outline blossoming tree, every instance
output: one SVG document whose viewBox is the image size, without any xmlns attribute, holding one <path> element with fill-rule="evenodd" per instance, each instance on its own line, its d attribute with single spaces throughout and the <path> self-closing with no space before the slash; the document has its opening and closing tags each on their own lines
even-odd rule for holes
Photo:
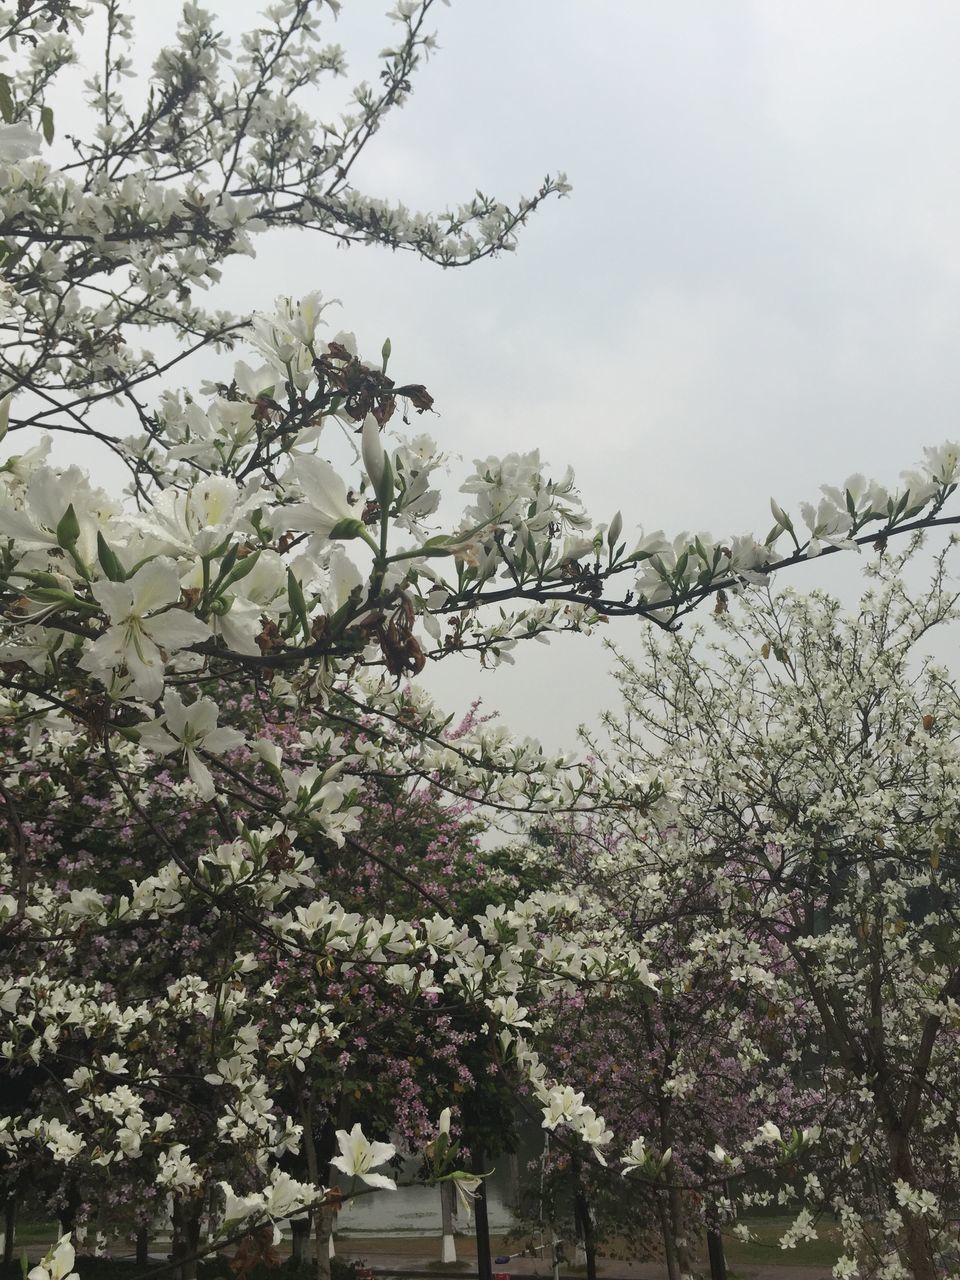
<svg viewBox="0 0 960 1280">
<path fill-rule="evenodd" d="M 405 917 L 348 910 L 314 851 L 356 842 L 364 778 L 415 774 L 441 791 L 503 808 L 593 805 L 610 790 L 592 771 L 479 723 L 451 742 L 442 714 L 398 684 L 431 660 L 470 650 L 497 662 L 520 640 L 622 614 L 671 623 L 705 598 L 809 555 L 943 521 L 959 468 L 956 448 L 934 449 L 895 493 L 855 478 L 803 511 L 804 533 L 779 506 L 766 538 L 624 538 L 621 515 L 598 527 L 583 512 L 571 471 L 553 474 L 536 452 L 477 461 L 465 512 L 440 515 L 441 454 L 426 434 L 405 438 L 396 422 L 432 406 L 422 382 L 394 378 L 391 345 L 364 361 L 350 333 L 328 334 L 318 292 L 240 318 L 203 310 L 196 300 L 232 255 L 252 253 L 256 235 L 283 225 L 414 251 L 442 265 L 461 265 L 512 247 L 517 228 L 566 182 L 549 178 L 513 209 L 483 195 L 442 216 L 418 215 L 360 194 L 350 181 L 356 160 L 391 111 L 402 104 L 431 37 L 426 24 L 433 0 L 399 0 L 378 88 L 360 84 L 337 122 L 316 121 L 303 105 L 315 84 L 344 70 L 344 53 L 320 38 L 333 2 L 278 0 L 232 54 L 211 13 L 187 3 L 173 45 L 158 52 L 140 105 L 127 92 L 134 5 L 23 2 L 0 10 L 0 254 L 4 270 L 0 314 L 0 600 L 5 714 L 29 729 L 30 750 L 41 752 L 68 720 L 78 775 L 109 773 L 120 821 L 147 822 L 143 788 L 159 761 L 219 826 L 217 844 L 153 831 L 162 859 L 131 868 L 123 886 L 65 885 L 34 851 L 8 785 L 0 920 L 11 959 L 2 977 L 3 1054 L 12 1067 L 47 1064 L 76 1044 L 79 1063 L 53 1106 L 3 1119 L 5 1158 L 93 1164 L 121 1180 L 144 1149 L 189 1238 L 195 1201 L 217 1183 L 226 1221 L 220 1238 L 312 1208 L 329 1211 L 336 1198 L 319 1166 L 295 1180 L 281 1161 L 310 1135 L 270 1080 L 271 1044 L 291 1059 L 334 1038 L 344 1009 L 317 998 L 297 1027 L 253 974 L 259 948 L 284 953 L 293 968 L 376 971 L 420 1008 L 435 994 L 488 1020 L 489 1049 L 592 1154 L 612 1140 L 601 1116 L 546 1072 L 527 1005 L 573 983 L 656 985 L 633 939 L 612 927 L 600 939 L 575 928 L 576 901 L 544 894 L 463 921 L 429 903 Z M 196 920 L 220 940 L 206 973 L 185 964 L 161 992 L 136 987 L 136 972 L 64 974 L 94 932 L 108 941 L 139 929 L 159 938 L 170 919 Z M 185 1113 L 161 1110 L 163 1047 L 187 1033 L 208 1047 L 217 1116 L 198 1141 Z M 318 720 L 292 762 L 273 741 L 231 721 L 228 703 L 289 704 Z M 72 433 L 120 458 L 131 479 L 125 495 L 106 492 L 82 468 L 59 466 L 40 430 Z M 88 137 L 76 136 L 57 101 L 62 72 L 91 48 L 100 45 L 85 92 L 96 123 Z M 375 1185 L 388 1146 L 346 1126 L 336 1131 L 340 1172 Z M 175 387 L 183 362 L 201 349 L 244 343 L 243 355 L 197 393 Z M 458 1178 L 444 1125 L 426 1153 L 433 1178 Z M 347 741 L 345 717 L 375 719 L 377 730 Z M 655 777 L 632 798 L 655 805 L 663 792 Z M 65 1245 L 46 1264 L 50 1275 L 70 1265 Z M 143 330 L 154 330 L 167 356 L 140 345 Z M 231 823 L 230 809 L 259 814 L 260 825 Z"/>
<path fill-rule="evenodd" d="M 731 988 L 726 1023 L 739 1055 L 765 1075 L 787 1064 L 794 1083 L 807 1086 L 803 1104 L 768 1098 L 771 1119 L 759 1126 L 755 1142 L 721 1154 L 729 1172 L 746 1184 L 746 1204 L 769 1201 L 771 1191 L 749 1186 L 750 1146 L 781 1160 L 778 1199 L 798 1212 L 785 1245 L 815 1233 L 815 1218 L 826 1209 L 838 1216 L 846 1245 L 835 1274 L 847 1277 L 875 1266 L 882 1275 L 936 1276 L 957 1217 L 958 1106 L 955 1065 L 960 967 L 957 962 L 956 847 L 960 735 L 955 678 L 930 656 L 931 635 L 956 627 L 960 601 L 949 565 L 952 543 L 938 556 L 928 590 L 910 589 L 904 575 L 908 556 L 874 562 L 872 586 L 851 618 L 826 595 L 755 597 L 716 620 L 721 634 L 711 646 L 699 635 L 650 646 L 643 661 L 618 660 L 626 714 L 610 720 L 622 784 L 646 769 L 671 778 L 669 799 L 610 860 L 606 872 L 643 914 L 682 897 L 684 883 L 704 894 L 688 962 L 722 965 Z M 762 1016 L 744 1016 L 743 1005 L 753 1004 Z"/>
<path fill-rule="evenodd" d="M 0 734 L 7 771 L 1 827 L 10 839 L 22 838 L 25 879 L 57 881 L 75 923 L 69 947 L 38 948 L 32 956 L 48 984 L 100 983 L 104 995 L 128 1007 L 159 992 L 176 992 L 184 974 L 215 973 L 226 941 L 242 958 L 226 982 L 245 1009 L 258 1009 L 259 1050 L 246 1039 L 246 1057 L 221 1057 L 218 1027 L 197 1016 L 171 1021 L 158 1014 L 123 1048 L 109 1030 L 81 1045 L 76 1035 L 49 1033 L 43 1054 L 21 1023 L 12 1027 L 4 1111 L 38 1117 L 65 1095 L 74 1099 L 78 1120 L 71 1138 L 62 1125 L 42 1126 L 7 1147 L 9 1190 L 26 1179 L 60 1218 L 64 1232 L 95 1228 L 105 1213 L 113 1232 L 144 1231 L 162 1209 L 170 1184 L 157 1162 L 159 1140 L 174 1122 L 194 1161 L 249 1186 L 252 1171 L 242 1149 L 223 1138 L 263 1127 L 263 1094 L 247 1090 L 246 1077 L 256 1069 L 283 1113 L 295 1119 L 302 1136 L 277 1148 L 283 1170 L 307 1179 L 338 1160 L 335 1130 L 356 1124 L 397 1135 L 412 1152 L 434 1141 L 435 1117 L 446 1104 L 484 1087 L 488 1058 L 469 1012 L 442 1002 L 440 989 L 419 989 L 419 971 L 401 961 L 407 949 L 395 942 L 393 965 L 338 964 L 334 948 L 319 966 L 314 950 L 288 948 L 230 912 L 227 893 L 218 894 L 218 911 L 157 909 L 157 920 L 104 929 L 97 908 L 123 895 L 133 876 L 169 866 L 168 843 L 209 851 L 223 845 L 223 810 L 196 801 L 207 782 L 140 750 L 111 766 L 90 758 L 81 734 L 67 717 L 24 718 L 22 703 L 5 700 Z M 472 891 L 489 899 L 495 885 L 477 850 L 475 824 L 415 775 L 368 778 L 357 800 L 364 819 L 362 842 L 314 841 L 310 847 L 315 878 L 349 913 L 421 908 L 426 900 L 459 914 Z M 316 753 L 317 722 L 285 708 L 227 707 L 232 722 L 256 732 L 293 768 L 304 750 Z M 275 783 L 244 791 L 240 761 L 222 799 L 232 807 L 226 834 L 252 829 L 283 802 Z M 195 1234 L 204 1201 L 196 1195 L 178 1217 L 178 1250 Z M 130 1051 L 139 1056 L 149 1043 L 152 1069 L 142 1093 L 131 1088 Z M 270 853 L 273 875 L 282 884 L 290 879 L 289 851 L 279 839 Z M 19 968 L 29 968 L 31 936 L 20 931 Z M 97 1066 L 114 1084 L 107 1096 L 96 1090 Z M 137 802 L 131 813 L 125 788 L 136 785 Z"/>
</svg>

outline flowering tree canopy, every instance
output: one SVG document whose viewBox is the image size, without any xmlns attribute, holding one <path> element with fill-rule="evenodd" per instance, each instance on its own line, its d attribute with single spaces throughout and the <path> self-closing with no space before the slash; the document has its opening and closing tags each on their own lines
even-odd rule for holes
<svg viewBox="0 0 960 1280">
<path fill-rule="evenodd" d="M 614 819 L 620 838 L 591 861 L 592 897 L 628 905 L 643 953 L 672 992 L 659 1014 L 712 997 L 702 1037 L 681 1045 L 663 1092 L 669 1098 L 702 1097 L 718 1086 L 715 1065 L 703 1061 L 705 1042 L 720 1032 L 747 1080 L 760 1073 L 743 1100 L 769 1111 L 753 1141 L 707 1153 L 737 1192 L 725 1208 L 777 1201 L 798 1213 L 786 1244 L 807 1238 L 819 1213 L 829 1209 L 841 1222 L 845 1247 L 836 1275 L 853 1276 L 870 1261 L 884 1275 L 934 1276 L 957 1215 L 958 1099 L 955 1068 L 960 969 L 957 959 L 957 816 L 960 751 L 955 680 L 929 653 L 930 636 L 957 625 L 959 595 L 949 565 L 953 542 L 936 559 L 928 590 L 912 590 L 904 576 L 908 556 L 874 563 L 874 582 L 851 618 L 827 595 L 754 597 L 716 620 L 720 633 L 710 645 L 702 634 L 650 645 L 643 661 L 618 660 L 625 713 L 609 719 L 614 747 L 606 761 L 627 791 L 645 771 L 656 771 L 667 794 L 654 813 Z M 782 1166 L 776 1181 L 755 1179 L 758 1150 Z M 689 934 L 684 953 L 668 964 L 678 926 Z M 688 1149 L 674 1147 L 675 1158 L 692 1164 L 699 1157 L 696 1137 Z M 785 1072 L 793 1093 L 777 1085 Z"/>
<path fill-rule="evenodd" d="M 671 798 L 656 772 L 622 791 L 617 781 L 473 718 L 458 730 L 418 692 L 401 686 L 430 660 L 472 650 L 490 663 L 508 659 L 518 641 L 630 614 L 669 626 L 702 601 L 807 557 L 942 522 L 960 470 L 956 446 L 927 449 L 922 467 L 890 492 L 856 475 L 793 518 L 776 504 L 766 537 L 627 536 L 620 512 L 598 526 L 584 512 L 571 470 L 551 471 L 537 451 L 477 459 L 460 513 L 441 511 L 442 454 L 427 434 L 405 435 L 397 426 L 433 407 L 424 383 L 394 376 L 391 342 L 365 360 L 350 332 L 329 333 L 319 291 L 233 317 L 198 305 L 229 257 L 253 253 L 257 235 L 285 225 L 414 252 L 449 267 L 512 249 L 518 227 L 567 182 L 551 177 L 513 208 L 481 194 L 443 215 L 420 215 L 356 191 L 355 160 L 410 89 L 410 78 L 434 42 L 426 24 L 434 0 L 398 0 L 378 86 L 359 84 L 339 119 L 319 122 L 306 108 L 318 83 L 345 71 L 344 51 L 322 41 L 333 0 L 277 0 L 232 51 L 210 12 L 185 3 L 174 43 L 158 52 L 140 102 L 130 86 L 134 4 L 24 1 L 0 8 L 0 442 L 0 714 L 9 733 L 0 898 L 2 1051 L 11 1078 L 38 1067 L 51 1085 L 0 1119 L 0 1143 L 9 1169 L 71 1167 L 81 1176 L 140 1180 L 171 1199 L 181 1258 L 195 1254 L 200 1203 L 217 1189 L 223 1239 L 312 1209 L 320 1222 L 340 1198 L 333 1175 L 370 1187 L 387 1183 L 388 1135 L 384 1106 L 353 1114 L 326 1056 L 364 1002 L 395 1032 L 420 1020 L 455 1038 L 467 1022 L 493 1065 L 532 1092 L 552 1129 L 566 1130 L 585 1158 L 600 1162 L 614 1135 L 581 1092 L 556 1080 L 541 1053 L 549 1003 L 584 986 L 636 996 L 657 986 L 632 923 L 589 916 L 576 895 L 543 893 L 465 913 L 365 836 L 385 796 L 546 811 L 612 805 L 647 813 Z M 103 798 L 140 856 L 98 883 L 81 848 L 75 866 L 17 798 L 23 775 L 51 807 Z M 83 467 L 58 465 L 48 433 L 71 433 L 120 459 L 130 477 L 125 494 L 107 492 Z M 341 850 L 372 861 L 393 878 L 376 913 L 351 896 L 339 873 Z M 92 46 L 98 51 L 84 90 L 93 128 L 81 137 L 57 99 L 63 72 Z M 429 1177 L 463 1182 L 446 1107 L 423 1153 Z M 237 349 L 239 358 L 191 392 L 174 385 L 184 361 L 207 348 Z M 132 938 L 151 948 L 174 935 L 175 968 L 130 962 Z M 69 1240 L 51 1254 L 36 1280 L 72 1265 Z M 158 791 L 190 813 L 157 818 Z M 64 760 L 80 786 L 55 781 Z M 434 1077 L 417 1097 L 441 1102 Z M 636 1139 L 628 1168 L 647 1159 Z"/>
</svg>

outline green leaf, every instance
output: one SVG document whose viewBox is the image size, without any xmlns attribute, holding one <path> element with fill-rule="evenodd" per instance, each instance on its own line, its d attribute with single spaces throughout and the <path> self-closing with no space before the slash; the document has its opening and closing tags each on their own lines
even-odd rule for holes
<svg viewBox="0 0 960 1280">
<path fill-rule="evenodd" d="M 309 626 L 306 603 L 301 584 L 294 574 L 292 570 L 288 568 L 287 575 L 287 587 L 291 610 L 297 618 L 305 637 L 309 638 Z"/>
<path fill-rule="evenodd" d="M 97 539 L 98 560 L 105 575 L 111 582 L 125 582 L 126 574 L 121 563 L 116 555 L 104 538 L 102 533 L 98 530 Z"/>
<path fill-rule="evenodd" d="M 8 76 L 0 74 L 0 115 L 5 123 L 12 123 L 14 118 L 14 104 L 11 89 L 10 80 Z"/>
<path fill-rule="evenodd" d="M 41 127 L 44 138 L 48 145 L 52 144 L 54 137 L 54 118 L 52 109 L 48 106 L 43 106 L 40 113 Z"/>
</svg>

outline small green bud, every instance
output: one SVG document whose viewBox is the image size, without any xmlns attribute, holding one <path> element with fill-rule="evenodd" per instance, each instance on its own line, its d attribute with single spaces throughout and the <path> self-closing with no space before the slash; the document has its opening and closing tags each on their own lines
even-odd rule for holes
<svg viewBox="0 0 960 1280">
<path fill-rule="evenodd" d="M 57 542 L 62 549 L 70 549 L 75 545 L 80 535 L 80 527 L 72 502 L 67 508 L 56 529 Z"/>
<path fill-rule="evenodd" d="M 329 536 L 331 540 L 338 539 L 346 540 L 362 536 L 365 531 L 363 523 L 355 518 L 348 518 L 338 522 L 331 528 Z"/>
<path fill-rule="evenodd" d="M 97 538 L 98 559 L 105 575 L 111 582 L 122 582 L 126 580 L 126 575 L 122 565 L 114 551 L 110 547 L 104 538 L 102 533 L 98 531 Z"/>
</svg>

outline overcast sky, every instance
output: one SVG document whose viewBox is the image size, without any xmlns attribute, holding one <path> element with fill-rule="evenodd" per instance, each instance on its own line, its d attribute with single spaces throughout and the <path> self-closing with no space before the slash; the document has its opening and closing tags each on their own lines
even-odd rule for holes
<svg viewBox="0 0 960 1280">
<path fill-rule="evenodd" d="M 315 288 L 345 303 L 334 325 L 355 330 L 367 354 L 392 337 L 394 374 L 429 386 L 440 412 L 428 429 L 464 459 L 538 447 L 553 464 L 573 462 L 591 514 L 604 521 L 622 507 L 627 528 L 766 533 L 771 493 L 787 507 L 860 469 L 888 484 L 929 445 L 955 436 L 960 370 L 955 351 L 960 315 L 960 179 L 956 140 L 960 130 L 960 7 L 951 2 L 686 0 L 683 4 L 639 0 L 458 0 L 435 12 L 441 50 L 419 73 L 413 98 L 376 139 L 355 174 L 358 187 L 426 210 L 461 201 L 477 187 L 509 200 L 535 189 L 544 173 L 566 170 L 574 193 L 545 207 L 523 234 L 517 254 L 447 273 L 409 256 L 375 248 L 340 250 L 321 236 L 258 237 L 258 259 L 227 274 L 221 303 L 242 311 Z M 598 644 L 560 636 L 549 650 L 531 644 L 505 673 L 481 673 L 475 663 L 444 663 L 430 680 L 450 707 L 479 694 L 517 729 L 560 745 L 613 696 Z M 392 36 L 382 0 L 347 0 L 329 35 L 344 45 L 357 76 L 375 77 L 377 52 Z M 854 590 L 856 576 L 813 565 L 790 579 L 799 587 L 826 581 Z M 207 0 L 234 31 L 258 6 Z M 608 629 L 629 650 L 636 647 L 637 623 Z M 162 20 L 151 5 L 147 40 L 155 39 Z"/>
</svg>

